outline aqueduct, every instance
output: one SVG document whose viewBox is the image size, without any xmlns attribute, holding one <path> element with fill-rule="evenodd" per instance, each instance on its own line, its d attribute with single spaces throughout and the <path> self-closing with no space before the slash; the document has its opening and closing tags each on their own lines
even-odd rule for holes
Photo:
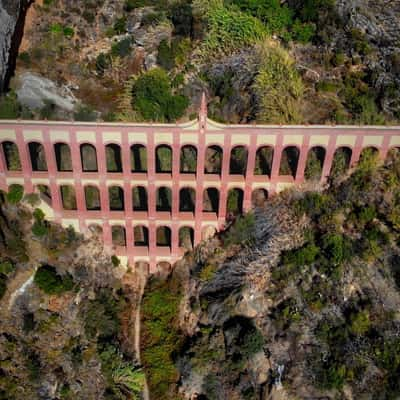
<svg viewBox="0 0 400 400">
<path fill-rule="evenodd" d="M 101 232 L 105 246 L 109 248 L 114 247 L 122 260 L 131 264 L 142 261 L 147 262 L 153 271 L 162 262 L 172 263 L 182 256 L 184 251 L 224 226 L 228 213 L 239 213 L 259 204 L 263 199 L 292 185 L 302 183 L 307 177 L 307 165 L 312 162 L 317 167 L 317 179 L 324 181 L 329 175 L 336 156 L 341 152 L 348 167 L 355 165 L 365 149 L 373 148 L 383 160 L 391 149 L 400 147 L 400 127 L 314 126 L 221 125 L 208 119 L 204 97 L 198 119 L 185 124 L 137 124 L 6 121 L 0 122 L 0 189 L 6 190 L 12 184 L 24 185 L 25 192 L 40 192 L 48 218 L 81 231 L 97 229 Z"/>
</svg>

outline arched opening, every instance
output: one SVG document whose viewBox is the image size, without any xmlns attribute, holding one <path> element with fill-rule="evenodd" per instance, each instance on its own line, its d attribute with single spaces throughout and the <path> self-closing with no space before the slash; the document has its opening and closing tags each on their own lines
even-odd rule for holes
<svg viewBox="0 0 400 400">
<path fill-rule="evenodd" d="M 134 245 L 140 247 L 148 247 L 149 245 L 149 237 L 148 228 L 145 226 L 139 225 L 141 226 L 135 226 L 134 229 Z"/>
<path fill-rule="evenodd" d="M 348 147 L 339 147 L 335 151 L 330 172 L 330 178 L 337 178 L 345 174 L 350 167 L 350 163 L 352 155 L 352 150 Z"/>
<path fill-rule="evenodd" d="M 181 148 L 180 159 L 180 173 L 196 173 L 197 165 L 197 150 L 194 146 L 190 145 L 186 145 Z"/>
<path fill-rule="evenodd" d="M 161 275 L 165 275 L 169 273 L 171 271 L 172 267 L 170 263 L 166 261 L 162 261 L 158 263 L 157 264 L 156 269 L 157 267 L 157 272 L 161 274 Z"/>
<path fill-rule="evenodd" d="M 157 189 L 156 198 L 156 211 L 166 211 L 170 212 L 172 209 L 172 192 L 170 188 L 166 187 L 161 187 Z"/>
<path fill-rule="evenodd" d="M 268 192 L 266 189 L 260 188 L 259 189 L 255 189 L 252 193 L 251 202 L 252 200 L 252 207 L 255 208 L 261 208 L 265 207 L 265 205 L 268 199 Z"/>
<path fill-rule="evenodd" d="M 35 171 L 47 171 L 47 164 L 44 147 L 43 145 L 37 142 L 32 142 L 28 145 L 31 162 L 32 170 Z"/>
<path fill-rule="evenodd" d="M 171 173 L 172 171 L 172 150 L 170 146 L 166 145 L 159 145 L 156 149 L 156 172 L 159 173 Z"/>
<path fill-rule="evenodd" d="M 376 162 L 378 159 L 379 153 L 378 148 L 370 146 L 372 147 L 367 147 L 362 150 L 360 156 L 359 162 Z"/>
<path fill-rule="evenodd" d="M 133 210 L 136 211 L 148 211 L 148 200 L 147 191 L 145 187 L 142 186 L 132 187 L 132 196 Z"/>
<path fill-rule="evenodd" d="M 214 237 L 217 232 L 216 228 L 213 226 L 207 226 L 203 228 L 202 233 L 202 240 L 207 240 L 213 237 Z"/>
<path fill-rule="evenodd" d="M 146 276 L 149 274 L 150 268 L 149 264 L 147 262 L 143 261 L 138 261 L 134 263 L 134 267 L 135 271 L 142 271 L 145 277 Z"/>
<path fill-rule="evenodd" d="M 81 158 L 82 168 L 83 172 L 97 172 L 98 170 L 97 159 L 97 154 L 96 149 L 93 145 L 89 144 L 82 144 L 80 147 Z"/>
<path fill-rule="evenodd" d="M 51 191 L 48 185 L 39 184 L 36 186 L 39 193 L 40 198 L 44 201 L 49 205 L 51 206 L 52 204 L 52 198 Z"/>
<path fill-rule="evenodd" d="M 63 207 L 66 210 L 77 210 L 77 204 L 76 199 L 75 190 L 73 186 L 65 185 L 61 185 L 60 188 L 61 195 Z"/>
<path fill-rule="evenodd" d="M 123 226 L 115 225 L 114 227 L 113 225 L 111 229 L 112 233 L 112 243 L 114 246 L 125 247 L 126 247 L 126 234 L 125 229 Z"/>
<path fill-rule="evenodd" d="M 299 149 L 295 146 L 289 146 L 283 149 L 281 158 L 279 174 L 282 175 L 291 175 L 295 179 L 297 171 L 299 156 Z"/>
<path fill-rule="evenodd" d="M 400 147 L 397 147 L 390 149 L 387 154 L 385 161 L 385 164 L 391 166 L 389 165 L 398 164 L 400 161 Z"/>
<path fill-rule="evenodd" d="M 240 175 L 244 175 L 246 174 L 247 164 L 248 153 L 246 147 L 242 146 L 236 146 L 231 150 L 230 159 L 230 174 Z"/>
<path fill-rule="evenodd" d="M 310 149 L 308 153 L 307 158 L 306 165 L 304 173 L 305 179 L 308 180 L 317 181 L 321 179 L 323 166 L 326 152 L 324 148 L 320 146 L 317 146 Z"/>
<path fill-rule="evenodd" d="M 3 152 L 6 164 L 7 170 L 12 171 L 20 171 L 22 170 L 19 152 L 18 147 L 15 143 L 8 141 L 6 141 L 2 143 Z"/>
<path fill-rule="evenodd" d="M 100 196 L 100 192 L 98 188 L 94 186 L 87 186 L 84 188 L 85 196 L 86 209 L 91 211 L 92 210 L 100 210 L 101 208 Z"/>
<path fill-rule="evenodd" d="M 205 155 L 205 162 L 204 173 L 207 174 L 221 174 L 222 167 L 223 151 L 221 147 L 215 145 L 207 147 Z"/>
<path fill-rule="evenodd" d="M 131 146 L 131 171 L 134 173 L 142 173 L 147 172 L 147 151 L 145 146 L 140 144 L 136 144 Z"/>
<path fill-rule="evenodd" d="M 122 168 L 121 149 L 119 145 L 115 144 L 109 144 L 105 146 L 106 160 L 107 172 L 122 172 Z"/>
<path fill-rule="evenodd" d="M 219 206 L 219 193 L 218 189 L 214 188 L 208 188 L 204 190 L 203 195 L 203 212 L 212 212 L 218 214 Z"/>
<path fill-rule="evenodd" d="M 258 149 L 256 153 L 255 167 L 254 172 L 255 175 L 266 175 L 270 177 L 271 176 L 273 156 L 273 148 L 270 146 L 263 146 Z"/>
<path fill-rule="evenodd" d="M 182 212 L 195 212 L 195 208 L 196 196 L 195 190 L 192 188 L 182 188 L 181 190 L 180 188 L 179 201 L 179 211 Z"/>
<path fill-rule="evenodd" d="M 244 195 L 243 190 L 238 188 L 234 188 L 234 189 L 229 190 L 227 200 L 227 216 L 232 215 L 238 215 L 242 213 L 243 209 L 243 199 Z"/>
<path fill-rule="evenodd" d="M 171 247 L 171 231 L 170 227 L 162 226 L 157 228 L 156 235 L 156 245 L 162 247 Z"/>
<path fill-rule="evenodd" d="M 70 146 L 68 144 L 62 143 L 57 143 L 55 144 L 54 145 L 54 149 L 56 158 L 57 170 L 60 171 L 71 171 L 73 170 L 72 166 L 72 162 Z"/>
<path fill-rule="evenodd" d="M 88 226 L 88 230 L 94 235 L 100 237 L 102 237 L 103 233 L 102 225 L 101 227 L 99 224 L 93 223 Z"/>
<path fill-rule="evenodd" d="M 190 251 L 193 250 L 194 246 L 194 232 L 193 228 L 189 227 L 183 227 L 179 229 L 179 247 L 185 248 L 185 249 Z"/>
<path fill-rule="evenodd" d="M 118 186 L 110 186 L 108 190 L 109 194 L 109 203 L 110 211 L 123 211 L 124 209 L 124 192 L 122 188 Z"/>
</svg>

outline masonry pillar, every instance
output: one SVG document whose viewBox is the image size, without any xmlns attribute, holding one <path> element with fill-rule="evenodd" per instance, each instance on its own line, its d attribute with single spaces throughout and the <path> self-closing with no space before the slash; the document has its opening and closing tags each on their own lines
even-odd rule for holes
<svg viewBox="0 0 400 400">
<path fill-rule="evenodd" d="M 180 133 L 174 130 L 173 134 L 172 157 L 172 213 L 171 236 L 171 257 L 179 256 L 179 202 L 180 198 L 179 193 L 180 187 L 179 183 L 180 165 Z"/>
<path fill-rule="evenodd" d="M 252 207 L 251 201 L 252 193 L 252 186 L 254 178 L 254 172 L 256 155 L 257 147 L 257 135 L 251 135 L 249 148 L 248 153 L 247 165 L 246 174 L 244 196 L 243 208 L 245 212 L 250 211 Z"/>
<path fill-rule="evenodd" d="M 280 133 L 276 135 L 276 140 L 273 153 L 273 157 L 271 171 L 271 183 L 270 187 L 271 195 L 276 193 L 276 187 L 279 180 L 279 173 L 280 167 L 283 148 L 283 138 L 284 138 L 282 133 Z"/>
<path fill-rule="evenodd" d="M 7 167 L 4 153 L 3 148 L 3 146 L 0 146 L 1 147 L 0 156 L 0 190 L 6 190 L 8 189 L 7 184 L 6 174 L 8 170 Z"/>
<path fill-rule="evenodd" d="M 298 159 L 296 175 L 295 180 L 296 183 L 299 184 L 304 182 L 304 176 L 307 160 L 309 148 L 309 144 L 310 138 L 308 134 L 303 134 L 303 141 L 302 145 L 300 149 L 299 159 Z"/>
<path fill-rule="evenodd" d="M 329 176 L 332 165 L 333 160 L 336 147 L 336 143 L 337 135 L 335 134 L 330 134 L 325 156 L 325 157 L 322 169 L 321 178 L 321 182 L 324 183 L 326 182 Z"/>
<path fill-rule="evenodd" d="M 194 244 L 194 247 L 201 242 L 202 238 L 202 231 L 203 209 L 204 176 L 205 154 L 205 129 L 200 129 L 198 140 L 197 151 L 197 157 L 196 180 L 196 192 L 195 215 Z"/>
<path fill-rule="evenodd" d="M 382 145 L 379 151 L 379 158 L 383 161 L 385 161 L 386 158 L 389 150 L 390 148 L 391 136 L 389 135 L 385 135 L 383 139 Z"/>
<path fill-rule="evenodd" d="M 356 137 L 356 141 L 354 146 L 352 150 L 352 155 L 350 163 L 350 167 L 355 167 L 359 160 L 361 154 L 363 141 L 364 139 L 364 135 L 362 134 L 358 134 Z"/>
<path fill-rule="evenodd" d="M 220 201 L 219 206 L 218 221 L 219 229 L 223 229 L 225 225 L 226 221 L 227 203 L 228 193 L 229 171 L 230 162 L 231 140 L 231 134 L 229 131 L 224 134 L 223 156 L 221 176 Z"/>
<path fill-rule="evenodd" d="M 47 165 L 48 173 L 49 186 L 51 194 L 52 206 L 56 222 L 61 222 L 63 208 L 60 191 L 59 185 L 57 183 L 57 174 L 58 174 L 54 148 L 51 142 L 50 134 L 48 128 L 43 128 L 43 144 L 45 151 L 45 156 Z"/>
<path fill-rule="evenodd" d="M 25 142 L 22 128 L 18 127 L 16 130 L 16 142 L 19 151 L 21 164 L 24 180 L 24 186 L 25 192 L 29 193 L 33 192 L 32 175 L 32 169 L 30 157 L 27 145 Z"/>
<path fill-rule="evenodd" d="M 156 244 L 156 187 L 155 164 L 155 144 L 154 131 L 148 132 L 147 141 L 147 152 L 148 196 L 148 205 L 149 227 L 148 225 L 149 233 L 149 264 L 150 270 L 155 267 L 156 263 L 156 253 L 157 249 Z"/>
</svg>

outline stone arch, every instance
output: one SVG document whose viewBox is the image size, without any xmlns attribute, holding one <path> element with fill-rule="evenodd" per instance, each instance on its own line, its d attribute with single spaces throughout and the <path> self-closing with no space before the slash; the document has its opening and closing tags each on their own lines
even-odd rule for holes
<svg viewBox="0 0 400 400">
<path fill-rule="evenodd" d="M 215 226 L 209 225 L 207 226 L 205 226 L 202 230 L 202 240 L 206 240 L 212 237 L 217 233 L 217 228 L 216 230 Z"/>
<path fill-rule="evenodd" d="M 197 150 L 195 146 L 191 145 L 186 145 L 182 147 L 181 146 L 180 157 L 180 173 L 188 173 L 195 174 L 197 169 Z"/>
<path fill-rule="evenodd" d="M 120 225 L 113 225 L 111 228 L 112 240 L 112 244 L 115 246 L 122 247 L 126 247 L 126 232 L 125 227 L 124 227 Z"/>
<path fill-rule="evenodd" d="M 229 172 L 230 174 L 241 175 L 245 176 L 246 174 L 247 167 L 248 151 L 246 147 L 244 146 L 236 146 L 234 147 L 233 147 L 230 153 L 230 168 Z"/>
<path fill-rule="evenodd" d="M 346 171 L 350 168 L 350 164 L 352 156 L 352 148 L 345 146 L 343 146 L 336 149 L 333 157 L 331 169 L 329 174 L 331 178 L 337 178 L 346 173 Z"/>
<path fill-rule="evenodd" d="M 203 212 L 212 212 L 217 214 L 218 216 L 219 204 L 219 190 L 216 188 L 211 187 L 209 188 L 204 189 L 203 194 Z"/>
<path fill-rule="evenodd" d="M 185 249 L 190 251 L 193 250 L 194 246 L 194 230 L 193 228 L 188 226 L 184 226 L 179 229 L 179 247 L 185 248 Z"/>
<path fill-rule="evenodd" d="M 110 211 L 123 211 L 124 209 L 124 191 L 121 187 L 117 186 L 109 186 L 108 190 L 109 196 L 109 207 Z"/>
<path fill-rule="evenodd" d="M 134 267 L 136 271 L 142 271 L 146 277 L 150 272 L 150 266 L 148 262 L 144 261 L 137 261 L 134 263 Z"/>
<path fill-rule="evenodd" d="M 122 171 L 122 165 L 121 148 L 118 144 L 112 143 L 105 145 L 106 165 L 107 172 L 112 172 L 121 173 Z"/>
<path fill-rule="evenodd" d="M 360 154 L 359 162 L 365 161 L 369 159 L 377 159 L 379 155 L 379 149 L 373 146 L 370 146 L 363 148 Z"/>
<path fill-rule="evenodd" d="M 185 187 L 180 189 L 179 196 L 179 211 L 182 212 L 195 212 L 196 197 L 196 193 L 194 189 L 192 188 Z"/>
<path fill-rule="evenodd" d="M 2 147 L 5 161 L 7 170 L 10 171 L 21 171 L 22 169 L 20 158 L 19 150 L 17 145 L 13 142 L 9 141 L 5 141 L 3 142 L 2 143 Z"/>
<path fill-rule="evenodd" d="M 281 158 L 279 174 L 282 175 L 291 175 L 294 179 L 296 176 L 300 152 L 299 148 L 296 146 L 288 146 L 282 150 L 282 154 Z"/>
<path fill-rule="evenodd" d="M 156 196 L 156 211 L 169 211 L 169 213 L 172 209 L 172 192 L 170 188 L 166 187 L 161 187 L 157 189 Z"/>
<path fill-rule="evenodd" d="M 85 172 L 98 172 L 97 153 L 96 148 L 92 144 L 86 143 L 80 145 L 81 162 L 82 166 L 82 171 Z"/>
<path fill-rule="evenodd" d="M 207 147 L 205 154 L 205 160 L 204 173 L 207 174 L 217 174 L 221 175 L 222 167 L 223 155 L 223 151 L 221 147 L 216 145 L 212 145 Z"/>
<path fill-rule="evenodd" d="M 172 264 L 167 261 L 161 261 L 156 264 L 157 273 L 159 273 L 162 275 L 168 274 L 172 269 Z"/>
<path fill-rule="evenodd" d="M 270 177 L 271 175 L 274 150 L 272 146 L 263 146 L 257 149 L 256 156 L 254 172 L 255 175 L 266 175 Z"/>
<path fill-rule="evenodd" d="M 147 150 L 145 146 L 141 144 L 135 144 L 130 147 L 131 158 L 131 172 L 136 173 L 143 173 L 147 172 Z"/>
<path fill-rule="evenodd" d="M 156 173 L 171 173 L 172 171 L 172 148 L 167 145 L 163 144 L 158 146 L 157 146 L 155 151 L 156 161 Z"/>
<path fill-rule="evenodd" d="M 385 159 L 385 163 L 386 165 L 390 165 L 396 162 L 400 161 L 400 147 L 393 147 L 388 151 Z"/>
<path fill-rule="evenodd" d="M 44 201 L 49 205 L 51 206 L 52 204 L 52 195 L 49 186 L 43 184 L 40 184 L 36 185 L 37 190 L 39 193 L 40 198 Z"/>
<path fill-rule="evenodd" d="M 102 237 L 103 233 L 103 229 L 101 225 L 96 223 L 93 223 L 88 226 L 88 230 L 93 234 L 97 236 L 98 236 Z"/>
<path fill-rule="evenodd" d="M 133 210 L 136 211 L 148 211 L 148 200 L 147 189 L 143 186 L 136 186 L 132 188 L 132 200 Z"/>
<path fill-rule="evenodd" d="M 73 170 L 71 152 L 70 147 L 68 144 L 64 143 L 55 143 L 54 145 L 54 149 L 57 167 L 58 172 L 59 171 L 63 171 L 70 172 Z"/>
<path fill-rule="evenodd" d="M 88 185 L 84 187 L 86 209 L 92 211 L 96 210 L 100 210 L 101 208 L 100 192 L 98 188 L 92 185 Z"/>
<path fill-rule="evenodd" d="M 227 216 L 230 215 L 238 215 L 242 213 L 243 211 L 243 205 L 244 193 L 242 189 L 238 188 L 233 188 L 228 191 L 227 202 Z"/>
<path fill-rule="evenodd" d="M 321 180 L 322 172 L 326 154 L 325 148 L 321 146 L 314 146 L 308 151 L 306 164 L 304 174 L 305 180 Z"/>
<path fill-rule="evenodd" d="M 138 247 L 149 247 L 149 231 L 147 227 L 143 225 L 138 225 L 134 227 L 134 245 Z"/>
<path fill-rule="evenodd" d="M 158 226 L 156 232 L 156 245 L 162 247 L 171 247 L 171 229 L 167 226 Z"/>
<path fill-rule="evenodd" d="M 30 142 L 28 145 L 29 153 L 31 162 L 32 170 L 35 171 L 46 171 L 48 170 L 47 163 L 44 146 L 40 143 L 38 142 Z"/>
<path fill-rule="evenodd" d="M 258 188 L 258 189 L 253 190 L 251 198 L 252 206 L 254 208 L 263 208 L 265 205 L 268 199 L 268 192 L 266 189 L 262 188 Z"/>
<path fill-rule="evenodd" d="M 69 185 L 60 185 L 60 190 L 63 207 L 66 210 L 77 210 L 77 203 L 76 198 L 75 189 L 73 186 Z"/>
</svg>

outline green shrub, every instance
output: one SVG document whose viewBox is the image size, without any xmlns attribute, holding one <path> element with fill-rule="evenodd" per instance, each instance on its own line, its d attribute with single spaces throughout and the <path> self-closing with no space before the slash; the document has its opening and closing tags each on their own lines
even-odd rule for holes
<svg viewBox="0 0 400 400">
<path fill-rule="evenodd" d="M 216 266 L 211 264 L 208 264 L 204 266 L 200 272 L 199 277 L 200 280 L 204 282 L 208 282 L 208 281 L 212 280 L 215 275 L 217 268 Z"/>
<path fill-rule="evenodd" d="M 111 55 L 115 57 L 119 57 L 123 58 L 129 55 L 131 50 L 132 43 L 132 39 L 129 37 L 127 37 L 112 45 L 111 50 Z"/>
<path fill-rule="evenodd" d="M 371 324 L 368 312 L 364 310 L 364 311 L 359 312 L 354 315 L 352 315 L 351 320 L 351 324 L 350 329 L 351 333 L 358 336 L 365 335 L 369 330 L 371 326 Z"/>
<path fill-rule="evenodd" d="M 9 190 L 7 194 L 7 201 L 11 204 L 15 204 L 19 203 L 22 199 L 24 194 L 24 189 L 22 185 L 17 184 L 13 184 L 9 186 Z"/>
<path fill-rule="evenodd" d="M 124 306 L 124 302 L 120 299 L 114 296 L 110 289 L 101 289 L 97 294 L 96 299 L 91 301 L 90 302 L 84 311 L 85 331 L 90 338 L 98 337 L 102 341 L 106 342 L 110 339 L 117 336 L 120 330 L 120 323 L 119 314 Z"/>
<path fill-rule="evenodd" d="M 91 107 L 86 105 L 79 105 L 75 111 L 74 114 L 74 120 L 77 121 L 91 122 L 97 120 L 97 114 L 95 110 Z"/>
<path fill-rule="evenodd" d="M 155 68 L 139 76 L 133 85 L 132 92 L 132 106 L 140 115 L 144 120 L 149 121 L 172 122 L 181 117 L 188 105 L 188 99 L 180 95 L 173 95 L 171 89 L 171 84 L 170 79 L 164 70 Z"/>
<path fill-rule="evenodd" d="M 242 216 L 241 216 L 235 221 L 234 225 L 230 227 L 228 231 L 224 237 L 224 246 L 227 247 L 234 245 L 241 244 L 246 245 L 250 245 L 254 242 L 255 238 L 255 218 L 253 213 L 248 213 Z"/>
<path fill-rule="evenodd" d="M 19 118 L 21 110 L 21 107 L 17 99 L 17 97 L 15 93 L 11 92 L 11 93 L 5 96 L 0 96 L 0 119 L 15 119 Z"/>
<path fill-rule="evenodd" d="M 299 42 L 303 43 L 307 43 L 311 41 L 315 34 L 316 30 L 315 24 L 311 23 L 302 23 L 298 20 L 296 20 L 292 28 L 292 34 L 294 39 Z"/>
<path fill-rule="evenodd" d="M 167 40 L 163 39 L 160 43 L 158 47 L 157 62 L 161 67 L 167 70 L 169 70 L 173 68 L 175 64 L 174 55 L 172 50 L 167 41 Z"/>
<path fill-rule="evenodd" d="M 118 19 L 117 19 L 113 26 L 114 31 L 118 34 L 122 34 L 126 32 L 127 26 L 127 21 L 126 17 L 122 17 Z"/>
<path fill-rule="evenodd" d="M 136 0 L 125 0 L 124 9 L 125 11 L 129 12 L 135 9 L 136 7 Z"/>
<path fill-rule="evenodd" d="M 104 53 L 101 53 L 97 56 L 95 65 L 97 72 L 101 75 L 103 75 L 106 69 L 108 69 L 111 65 L 111 60 L 109 55 Z"/>
<path fill-rule="evenodd" d="M 59 275 L 54 267 L 47 265 L 39 267 L 35 274 L 34 279 L 35 284 L 42 290 L 47 294 L 58 295 L 73 289 L 74 285 L 73 279 L 71 275 L 67 273 L 63 275 Z"/>
<path fill-rule="evenodd" d="M 299 249 L 290 251 L 284 254 L 283 259 L 283 264 L 290 264 L 298 267 L 312 264 L 320 253 L 320 249 L 313 243 L 310 243 Z"/>
<path fill-rule="evenodd" d="M 29 193 L 24 196 L 23 200 L 32 206 L 35 206 L 39 204 L 40 200 L 39 195 L 36 193 Z"/>
<path fill-rule="evenodd" d="M 117 256 L 113 255 L 112 254 L 111 259 L 112 263 L 114 267 L 118 267 L 120 264 L 120 260 Z"/>
<path fill-rule="evenodd" d="M 33 225 L 32 226 L 32 234 L 40 238 L 46 236 L 49 230 L 47 225 L 44 223 L 40 223 L 42 222 L 35 221 Z"/>
<path fill-rule="evenodd" d="M 73 28 L 68 26 L 63 28 L 63 33 L 65 37 L 69 38 L 73 37 L 75 32 Z"/>
</svg>

